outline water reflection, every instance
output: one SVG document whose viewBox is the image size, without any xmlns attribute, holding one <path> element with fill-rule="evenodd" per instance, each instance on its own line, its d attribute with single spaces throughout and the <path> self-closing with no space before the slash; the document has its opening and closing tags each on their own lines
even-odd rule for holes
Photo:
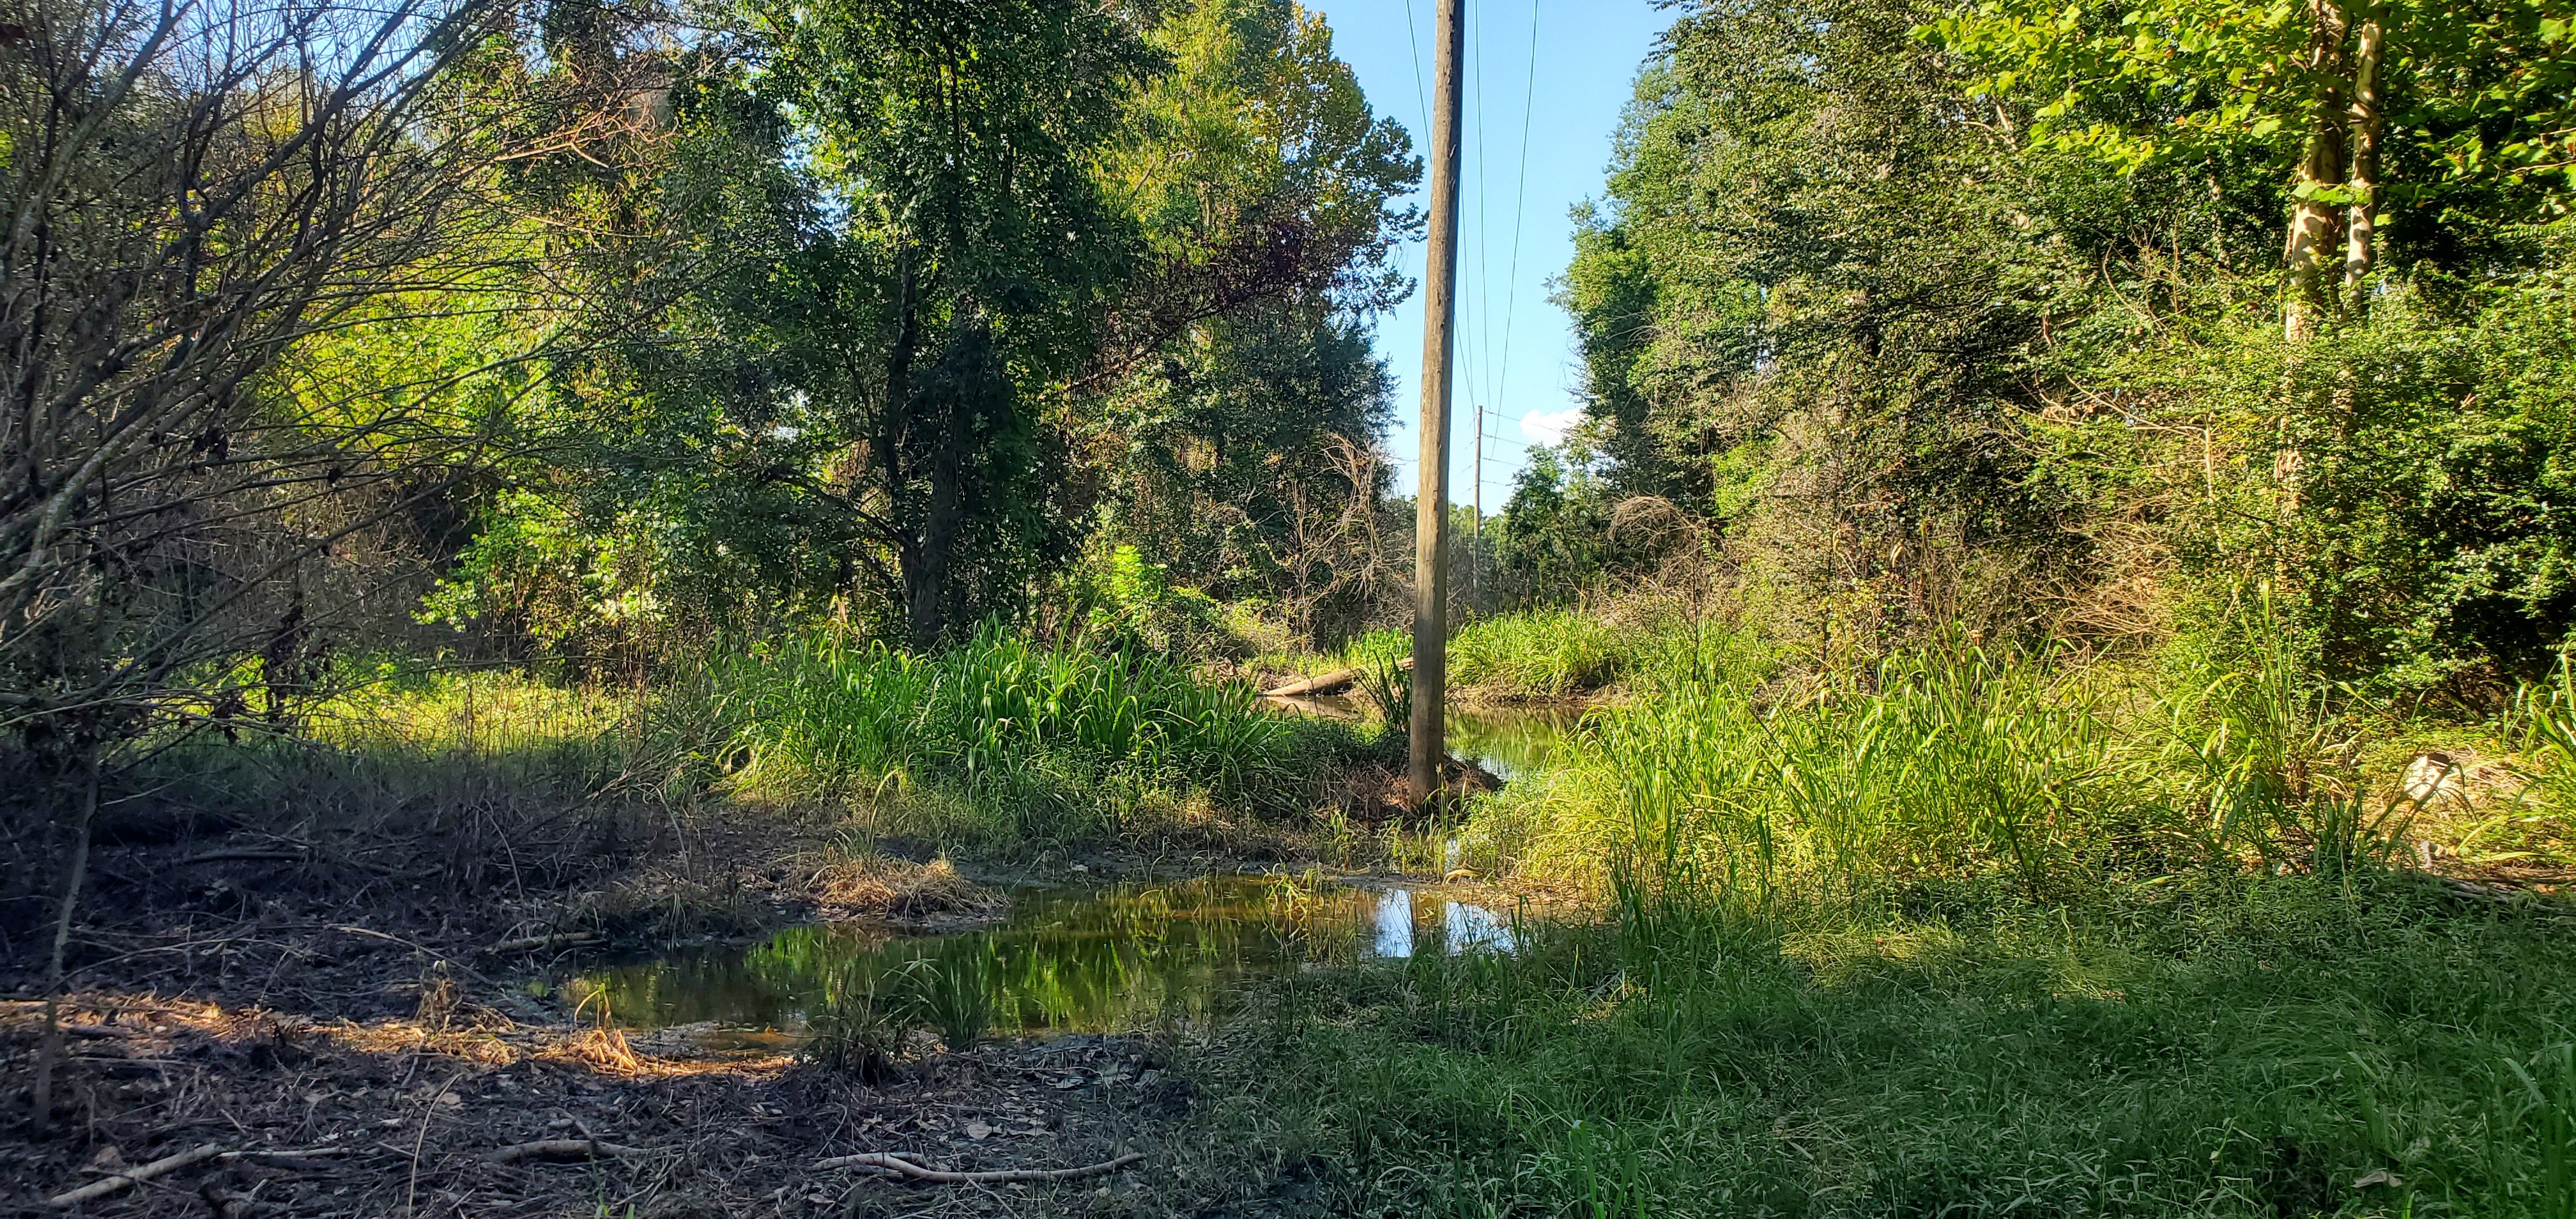
<svg viewBox="0 0 2576 1219">
<path fill-rule="evenodd" d="M 1414 947 L 1413 920 L 1413 894 L 1408 890 L 1394 889 L 1381 894 L 1376 912 L 1374 953 L 1377 957 L 1394 959 L 1411 958 Z"/>
<path fill-rule="evenodd" d="M 996 1031 L 1110 1031 L 1166 1018 L 1221 1019 L 1245 984 L 1317 963 L 1342 964 L 1444 951 L 1511 951 L 1514 942 L 1507 920 L 1486 909 L 1397 889 L 1287 886 L 1256 877 L 1210 877 L 1185 882 L 1019 891 L 1007 921 L 988 929 L 940 936 L 903 936 L 856 924 L 795 927 L 754 946 L 686 950 L 654 961 L 590 968 L 564 980 L 565 998 L 596 1018 L 636 1029 L 711 1022 L 730 1028 L 796 1030 L 828 994 L 931 965 L 951 977 L 978 977 L 996 998 Z"/>
<path fill-rule="evenodd" d="M 1474 761 L 1507 783 L 1549 767 L 1565 740 L 1580 722 L 1580 708 L 1553 706 L 1521 708 L 1491 708 L 1451 712 L 1446 719 L 1447 744 L 1453 756 Z"/>
</svg>

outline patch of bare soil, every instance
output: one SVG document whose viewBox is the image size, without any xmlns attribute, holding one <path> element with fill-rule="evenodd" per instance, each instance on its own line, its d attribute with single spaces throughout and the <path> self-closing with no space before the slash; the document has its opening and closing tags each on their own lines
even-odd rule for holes
<svg viewBox="0 0 2576 1219">
<path fill-rule="evenodd" d="M 636 1039 L 563 1025 L 531 1026 L 467 1002 L 440 1020 L 317 1021 L 281 1011 L 93 993 L 75 1003 L 60 1130 L 45 1140 L 0 1135 L 0 1208 L 12 1213 L 118 1216 L 493 1216 L 1140 1215 L 1184 1212 L 1201 1191 L 1171 1168 L 1164 1144 L 1196 1099 L 1158 1046 L 1141 1040 L 1080 1036 L 928 1054 L 897 1079 L 872 1085 L 758 1048 L 743 1050 L 684 1029 Z M 1049 1180 L 945 1182 L 825 1160 L 890 1152 L 933 1173 L 1119 1167 Z M 10 1079 L 21 1084 L 36 1042 L 33 1006 L 20 1004 L 0 1016 L 0 1047 Z M 207 1148 L 196 1160 L 101 1192 L 120 1173 Z M 99 1195 L 66 1209 L 45 1201 L 87 1186 Z"/>
<path fill-rule="evenodd" d="M 868 914 L 911 928 L 946 928 L 1000 916 L 1002 899 L 930 853 L 887 842 L 887 857 L 847 858 L 829 820 L 743 810 L 675 817 L 659 810 L 552 808 L 494 802 L 425 808 L 411 825 L 268 824 L 216 818 L 100 842 L 71 940 L 67 1057 L 55 1079 L 52 1129 L 39 1137 L 27 1120 L 41 1008 L 35 918 L 10 927 L 0 960 L 0 1000 L 0 1215 L 485 1217 L 489 1216 L 1150 1215 L 1207 1213 L 1210 1197 L 1241 1197 L 1254 1174 L 1203 1167 L 1241 1156 L 1212 1147 L 1191 1117 L 1196 1093 L 1154 1043 L 1093 1038 L 991 1043 L 957 1054 L 915 1044 L 898 1078 L 866 1080 L 793 1059 L 776 1040 L 703 1028 L 628 1038 L 586 1027 L 521 986 L 572 955 L 748 933 L 825 916 Z M 1076 1169 L 1144 1155 L 1101 1173 L 1046 1180 L 943 1182 L 892 1168 L 820 1163 L 888 1152 L 927 1172 Z M 46 1200 L 104 1184 L 68 1208 Z M 1197 1129 L 1195 1158 L 1172 1141 Z"/>
</svg>

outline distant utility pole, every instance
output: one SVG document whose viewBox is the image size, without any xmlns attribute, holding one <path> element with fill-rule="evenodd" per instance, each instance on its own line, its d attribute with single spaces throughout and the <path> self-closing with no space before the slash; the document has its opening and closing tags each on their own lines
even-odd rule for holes
<svg viewBox="0 0 2576 1219">
<path fill-rule="evenodd" d="M 1450 455 L 1449 416 L 1455 321 L 1457 253 L 1462 158 L 1460 69 L 1464 45 L 1464 0 L 1437 0 L 1436 93 L 1432 113 L 1431 199 L 1417 516 L 1417 588 L 1411 704 L 1409 789 L 1417 808 L 1426 808 L 1441 786 L 1440 771 L 1446 755 L 1444 736 L 1448 511 L 1447 474 Z"/>
</svg>

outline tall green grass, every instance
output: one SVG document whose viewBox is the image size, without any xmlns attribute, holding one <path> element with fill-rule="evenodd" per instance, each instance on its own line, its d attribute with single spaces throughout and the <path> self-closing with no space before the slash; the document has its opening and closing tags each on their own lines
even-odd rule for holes
<svg viewBox="0 0 2576 1219">
<path fill-rule="evenodd" d="M 1607 687 L 1634 667 L 1640 658 L 1640 633 L 1573 610 L 1537 610 L 1478 619 L 1465 625 L 1452 638 L 1449 649 L 1450 678 L 1458 687 L 1502 698 L 1563 698 Z"/>
<path fill-rule="evenodd" d="M 2576 1065 L 2568 1048 L 2576 1001 L 2567 929 L 2548 912 L 2458 912 L 2432 888 L 2386 877 L 2350 890 L 2319 877 L 2198 875 L 2091 912 L 2005 900 L 1934 916 L 1821 917 L 1638 887 L 1624 889 L 1608 923 L 1523 927 L 1516 955 L 1458 954 L 1303 978 L 1298 1003 L 1264 1002 L 1214 1059 L 1218 1142 L 1257 1128 L 1268 1153 L 1336 1167 L 1306 1186 L 1322 1212 L 1355 1215 L 2132 1216 L 2565 1218 L 2576 1204 Z"/>
<path fill-rule="evenodd" d="M 1074 644 L 1051 646 L 991 627 L 950 650 L 922 656 L 820 630 L 711 644 L 698 664 L 673 664 L 661 680 L 624 687 L 556 686 L 524 673 L 388 667 L 314 709 L 288 735 L 264 730 L 231 745 L 209 736 L 184 750 L 191 773 L 225 772 L 247 800 L 274 777 L 328 770 L 406 801 L 462 771 L 546 799 L 576 802 L 607 796 L 675 807 L 712 801 L 850 809 L 879 832 L 916 834 L 959 845 L 1059 842 L 1118 829 L 1140 809 L 1186 813 L 1195 807 L 1261 815 L 1305 810 L 1299 801 L 1336 752 L 1357 745 L 1348 727 L 1270 713 L 1248 683 L 1204 681 L 1186 664 L 1149 652 Z"/>
<path fill-rule="evenodd" d="M 2337 868 L 2393 850 L 2412 808 L 2323 778 L 2345 730 L 2322 696 L 2285 661 L 2259 655 L 2219 678 L 2164 686 L 2141 672 L 2067 665 L 2054 656 L 1995 653 L 1956 639 L 1886 659 L 1865 672 L 1788 680 L 1750 637 L 1719 632 L 1671 637 L 1629 680 L 1636 697 L 1588 715 L 1560 772 L 1489 798 L 1472 813 L 1468 837 L 1487 865 L 1604 888 L 1618 865 L 1656 879 L 1773 899 L 1856 899 L 1957 882 L 2003 883 L 2026 898 L 2060 900 L 2100 893 L 2107 878 L 2139 880 L 2202 864 Z"/>
<path fill-rule="evenodd" d="M 1188 670 L 1154 656 L 1046 646 L 989 628 L 950 652 L 918 657 L 878 644 L 808 634 L 773 640 L 719 660 L 702 695 L 732 727 L 729 741 L 739 757 L 729 779 L 738 791 L 773 798 L 874 797 L 927 785 L 981 806 L 1001 819 L 998 828 L 1019 836 L 1063 836 L 1102 828 L 1098 790 L 1119 781 L 1201 788 L 1223 802 L 1257 802 L 1276 796 L 1299 746 L 1298 735 L 1319 730 L 1267 712 L 1246 683 L 1202 683 Z"/>
</svg>

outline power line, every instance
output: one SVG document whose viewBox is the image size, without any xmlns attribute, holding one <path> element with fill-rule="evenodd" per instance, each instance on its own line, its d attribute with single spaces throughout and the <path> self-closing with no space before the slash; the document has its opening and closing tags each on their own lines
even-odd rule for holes
<svg viewBox="0 0 2576 1219">
<path fill-rule="evenodd" d="M 1499 359 L 1500 368 L 1496 375 L 1496 397 L 1507 385 L 1511 353 L 1511 340 L 1517 293 L 1517 266 L 1524 226 L 1528 157 L 1534 110 L 1535 80 L 1540 22 L 1540 1 L 1532 0 L 1532 18 L 1528 67 L 1525 79 L 1523 132 L 1519 156 L 1514 215 L 1514 229 L 1507 281 L 1507 298 L 1503 336 L 1504 347 Z"/>
<path fill-rule="evenodd" d="M 1418 35 L 1412 0 L 1405 0 L 1408 36 L 1411 47 L 1414 82 L 1416 86 L 1418 115 L 1421 123 L 1416 129 L 1427 132 L 1430 126 L 1430 112 L 1423 78 Z"/>
</svg>

